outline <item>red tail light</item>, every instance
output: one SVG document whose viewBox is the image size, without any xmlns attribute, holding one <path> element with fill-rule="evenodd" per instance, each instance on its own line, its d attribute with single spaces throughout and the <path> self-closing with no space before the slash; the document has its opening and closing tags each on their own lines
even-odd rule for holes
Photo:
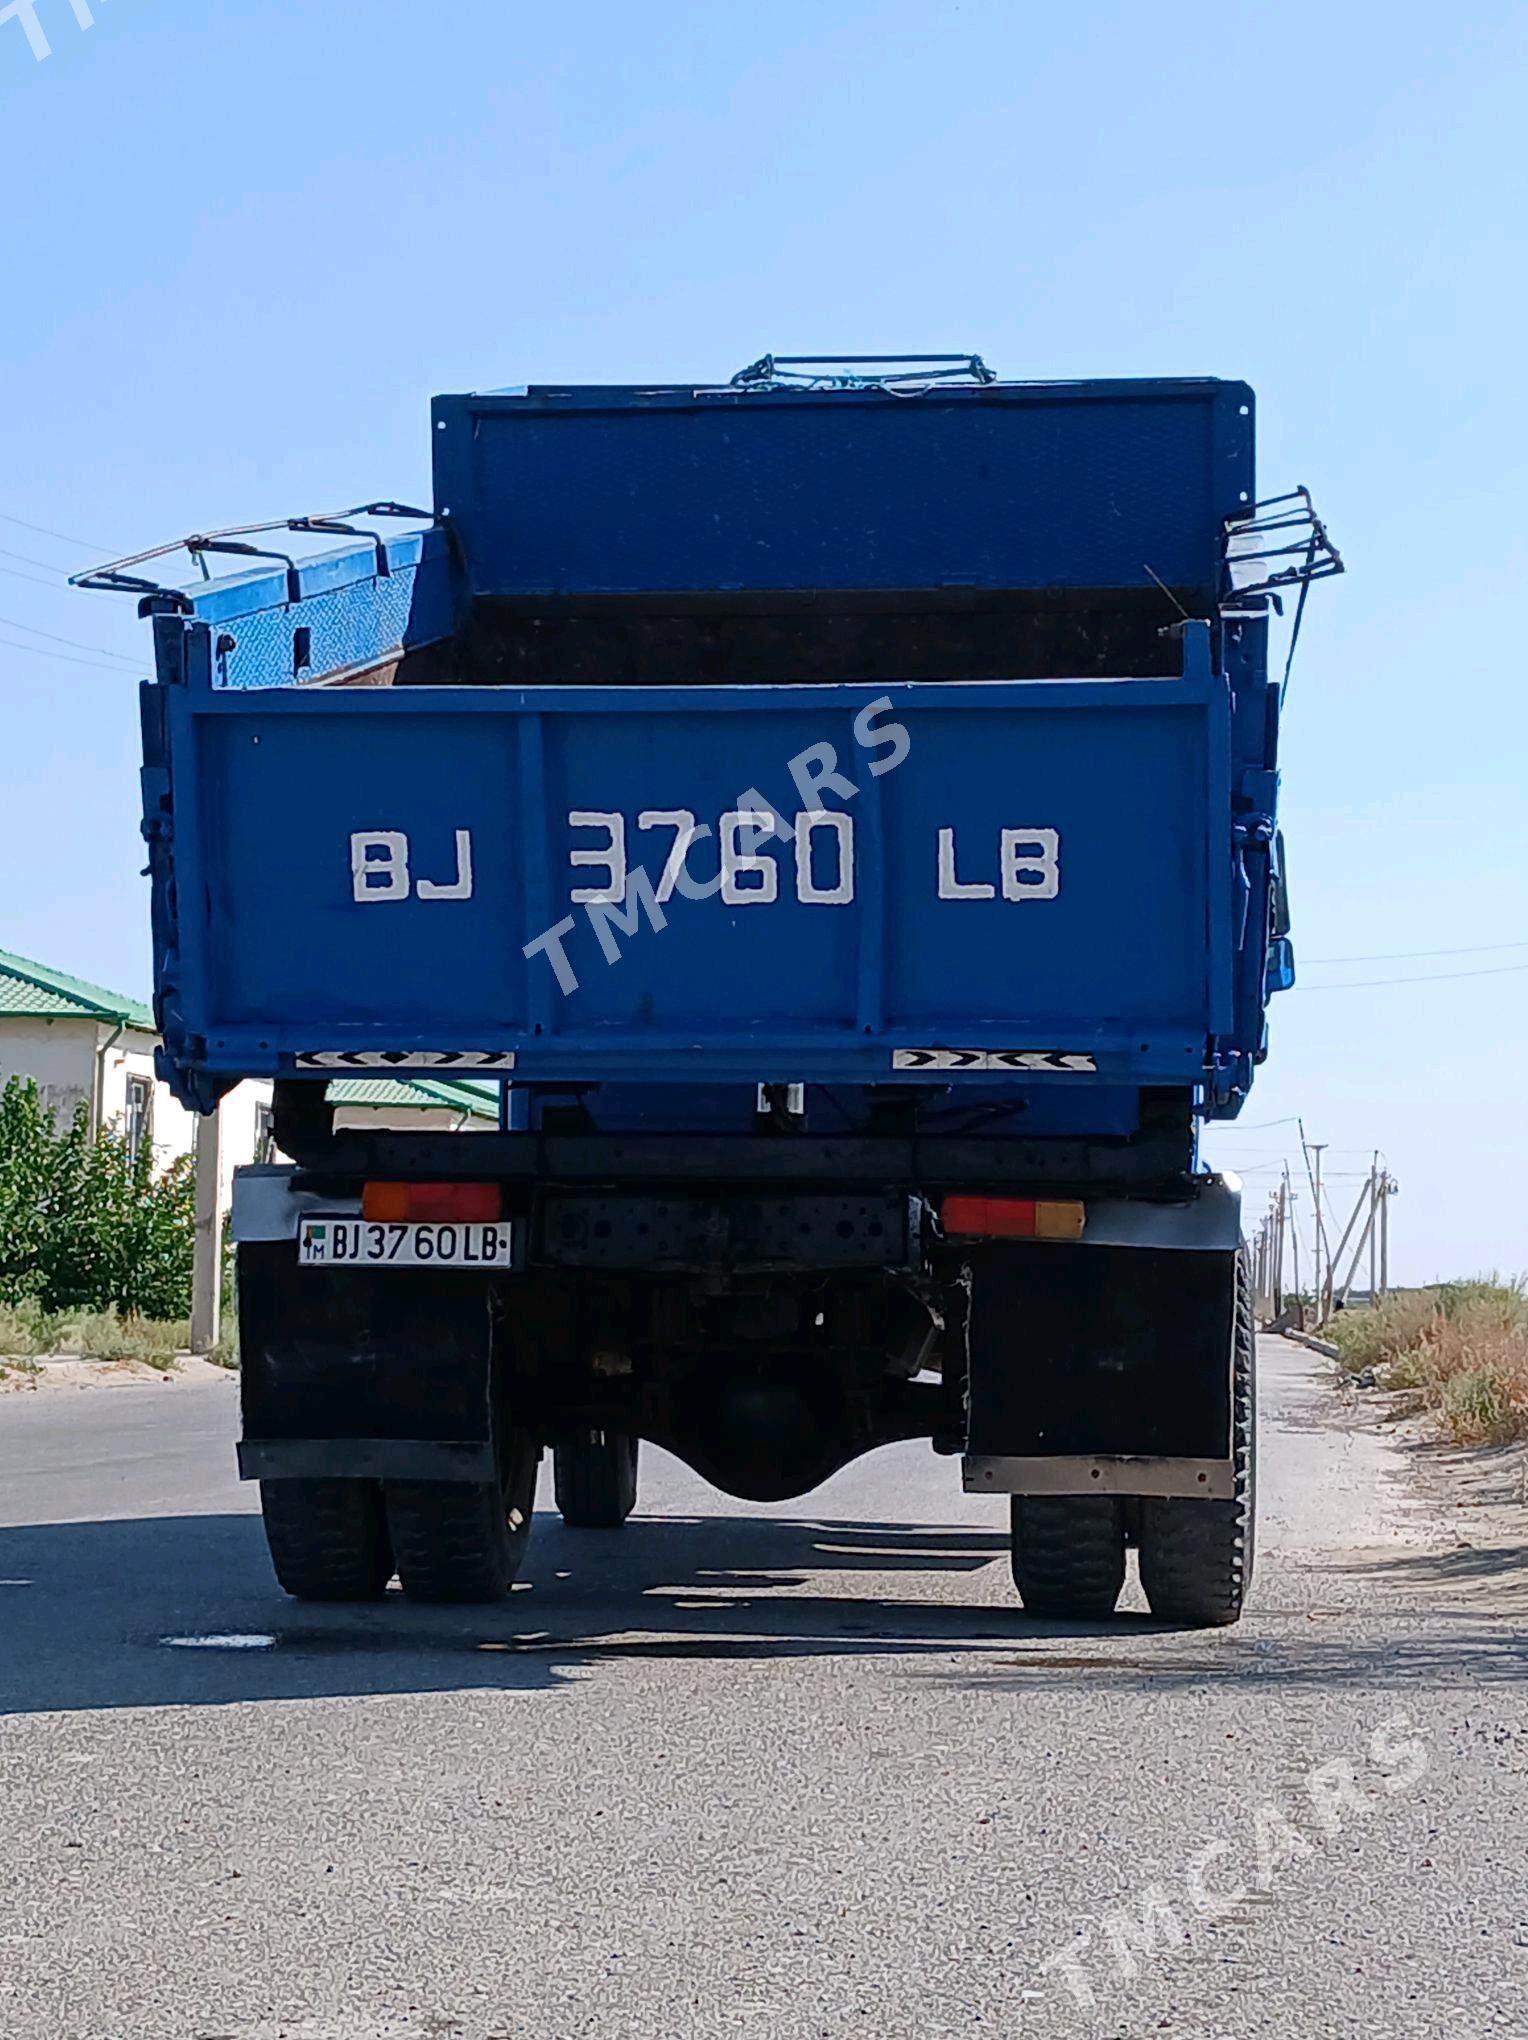
<svg viewBox="0 0 1528 2040">
<path fill-rule="evenodd" d="M 497 1183 L 450 1183 L 369 1182 L 363 1187 L 362 1212 L 365 1220 L 387 1222 L 464 1223 L 497 1221 L 502 1215 L 502 1188 Z"/>
<path fill-rule="evenodd" d="M 1073 1240 L 1081 1238 L 1085 1223 L 1085 1206 L 1079 1201 L 1043 1200 L 955 1195 L 944 1198 L 940 1218 L 946 1234 L 994 1238 Z"/>
</svg>

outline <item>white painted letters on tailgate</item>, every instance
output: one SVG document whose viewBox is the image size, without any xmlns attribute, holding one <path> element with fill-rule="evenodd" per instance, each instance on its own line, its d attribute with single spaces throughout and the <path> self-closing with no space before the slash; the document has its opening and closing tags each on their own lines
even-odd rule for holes
<svg viewBox="0 0 1528 2040">
<path fill-rule="evenodd" d="M 1060 888 L 1060 834 L 1051 827 L 1004 827 L 999 832 L 997 869 L 1002 898 L 1009 902 L 1042 901 L 1057 899 Z M 989 880 L 958 876 L 956 830 L 951 826 L 938 831 L 937 860 L 937 887 L 940 900 L 992 900 L 998 897 L 999 884 Z"/>
<path fill-rule="evenodd" d="M 353 900 L 360 903 L 402 902 L 413 896 L 425 902 L 465 901 L 473 897 L 473 871 L 471 831 L 459 828 L 454 831 L 456 870 L 451 880 L 411 879 L 411 846 L 406 832 L 395 830 L 356 831 L 350 834 L 350 857 Z"/>
<path fill-rule="evenodd" d="M 774 858 L 762 854 L 756 846 L 774 833 L 774 816 L 761 808 L 741 808 L 725 812 L 721 818 L 721 897 L 729 906 L 772 903 L 778 896 L 778 867 Z"/>
<path fill-rule="evenodd" d="M 849 905 L 856 898 L 856 849 L 854 817 L 840 810 L 804 809 L 790 822 L 769 807 L 749 805 L 727 810 L 718 819 L 719 871 L 698 879 L 687 864 L 695 843 L 712 838 L 713 828 L 687 808 L 642 809 L 635 818 L 638 832 L 671 831 L 652 899 L 660 908 L 678 892 L 696 901 L 719 893 L 728 906 L 772 904 L 782 897 L 782 864 L 788 872 L 793 848 L 795 899 L 805 905 Z M 997 831 L 997 854 L 960 851 L 954 825 L 937 829 L 935 867 L 938 899 L 954 901 L 1050 901 L 1060 894 L 1060 832 L 1051 826 L 1003 827 Z M 352 897 L 359 904 L 466 901 L 474 897 L 473 833 L 458 827 L 453 832 L 455 868 L 450 878 L 414 877 L 415 850 L 406 831 L 390 829 L 353 831 L 349 838 Z M 569 886 L 571 904 L 624 906 L 632 883 L 626 819 L 620 811 L 574 809 L 566 817 L 570 831 L 599 832 L 602 843 L 577 842 L 565 853 L 572 870 L 596 869 L 603 882 Z"/>
<path fill-rule="evenodd" d="M 575 866 L 602 866 L 608 874 L 607 882 L 601 886 L 572 888 L 570 895 L 572 903 L 619 902 L 625 899 L 627 873 L 624 817 L 616 811 L 572 810 L 567 817 L 571 829 L 604 831 L 608 840 L 603 848 L 576 847 L 569 852 L 569 862 Z"/>
<path fill-rule="evenodd" d="M 1056 898 L 1059 892 L 1059 832 L 1051 828 L 1004 828 L 1000 840 L 1000 866 L 1004 900 L 1046 900 Z"/>
<path fill-rule="evenodd" d="M 358 903 L 381 902 L 406 899 L 410 891 L 407 837 L 400 831 L 378 830 L 351 833 L 350 842 L 353 897 Z"/>
</svg>

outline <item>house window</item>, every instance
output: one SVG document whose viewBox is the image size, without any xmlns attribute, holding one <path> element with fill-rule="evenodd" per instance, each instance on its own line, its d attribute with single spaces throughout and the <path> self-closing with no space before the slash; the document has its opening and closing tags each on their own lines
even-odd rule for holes
<svg viewBox="0 0 1528 2040">
<path fill-rule="evenodd" d="M 153 1083 L 149 1078 L 129 1075 L 126 1082 L 125 1129 L 130 1166 L 136 1169 L 145 1150 L 152 1151 Z"/>
</svg>

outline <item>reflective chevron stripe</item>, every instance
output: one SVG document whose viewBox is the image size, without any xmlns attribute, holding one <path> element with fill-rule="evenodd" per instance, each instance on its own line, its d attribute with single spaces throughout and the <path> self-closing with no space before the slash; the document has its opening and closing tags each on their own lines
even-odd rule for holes
<svg viewBox="0 0 1528 2040">
<path fill-rule="evenodd" d="M 938 1047 L 893 1050 L 892 1066 L 895 1071 L 992 1071 L 1028 1073 L 1097 1073 L 1094 1055 L 1079 1052 L 991 1051 Z"/>
<path fill-rule="evenodd" d="M 295 1059 L 297 1069 L 322 1070 L 366 1070 L 458 1072 L 506 1071 L 515 1069 L 515 1052 L 457 1051 L 328 1051 L 299 1054 Z"/>
</svg>

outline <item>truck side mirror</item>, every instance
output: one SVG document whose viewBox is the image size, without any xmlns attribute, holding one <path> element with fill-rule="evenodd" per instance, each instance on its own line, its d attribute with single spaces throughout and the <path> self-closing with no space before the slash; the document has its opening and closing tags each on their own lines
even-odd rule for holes
<svg viewBox="0 0 1528 2040">
<path fill-rule="evenodd" d="M 1285 846 L 1281 829 L 1275 833 L 1270 864 L 1270 934 L 1275 942 L 1289 936 L 1291 927 Z"/>
<path fill-rule="evenodd" d="M 1265 997 L 1294 988 L 1296 981 L 1296 971 L 1293 944 L 1285 934 L 1273 940 L 1269 945 L 1265 973 Z"/>
</svg>

